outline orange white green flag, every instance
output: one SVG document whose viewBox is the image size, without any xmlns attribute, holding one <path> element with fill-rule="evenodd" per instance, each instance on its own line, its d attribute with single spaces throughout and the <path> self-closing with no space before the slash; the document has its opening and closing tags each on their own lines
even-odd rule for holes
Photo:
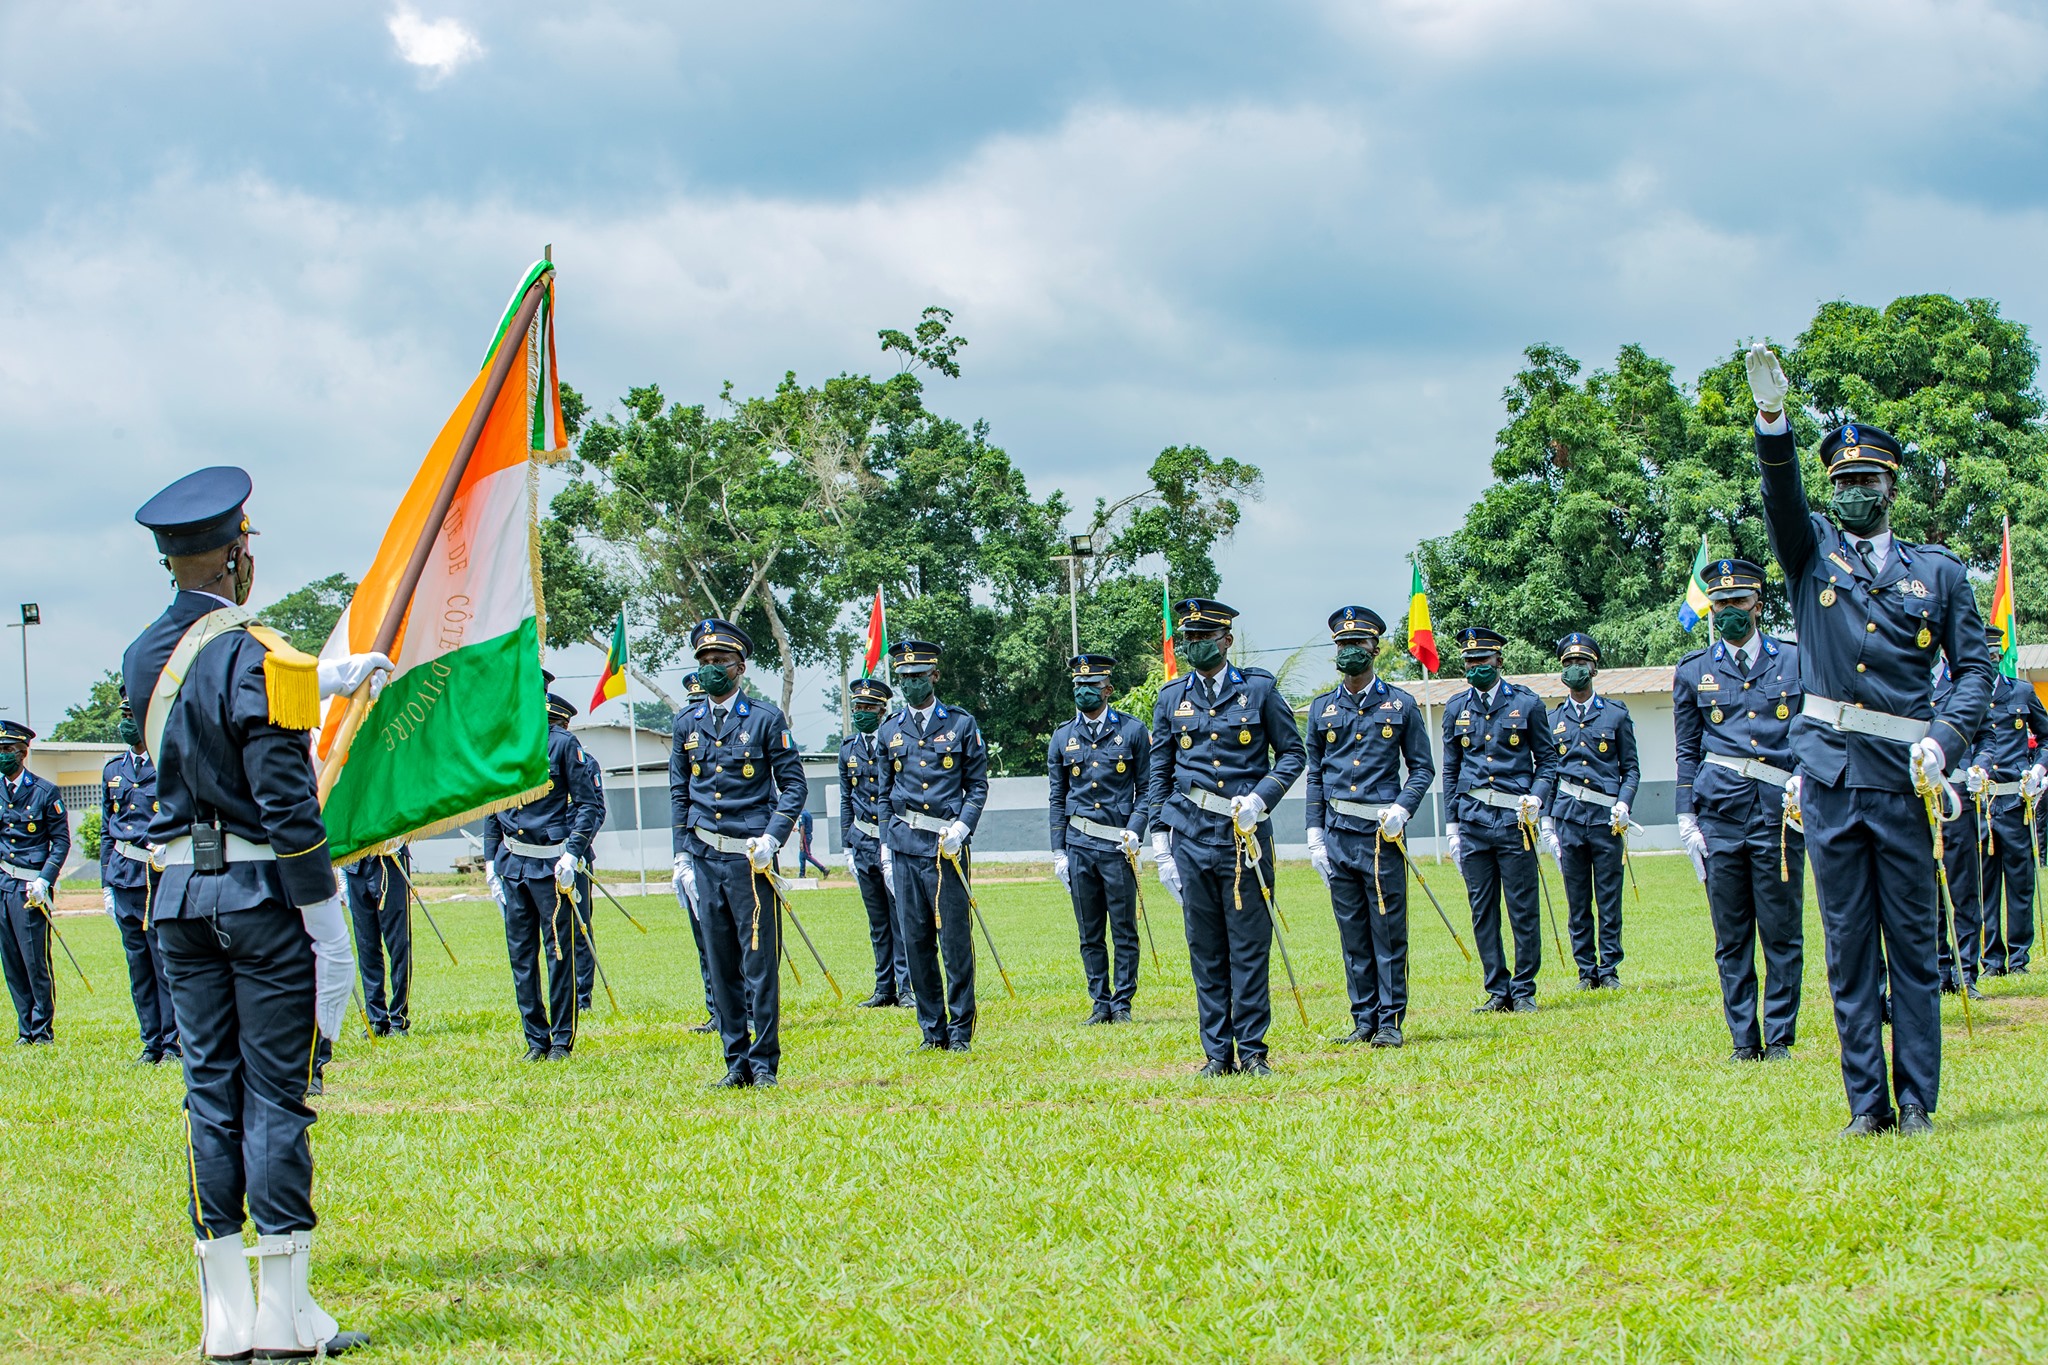
<svg viewBox="0 0 2048 1365">
<path fill-rule="evenodd" d="M 546 790 L 547 715 L 539 671 L 542 615 L 536 518 L 538 468 L 568 455 L 555 364 L 553 266 L 544 260 L 531 267 L 503 316 L 482 366 L 440 431 L 399 504 L 367 573 L 322 651 L 323 658 L 369 650 L 432 519 L 432 511 L 503 347 L 518 347 L 429 551 L 391 654 L 397 668 L 343 753 L 324 810 L 332 857 L 344 862 L 520 804 Z M 316 744 L 316 762 L 332 760 L 348 700 L 337 696 L 327 706 Z M 508 335 L 521 303 L 537 280 L 543 293 L 527 329 Z"/>
<path fill-rule="evenodd" d="M 2001 559 L 1993 589 L 1993 597 L 1989 620 L 1989 626 L 2002 632 L 2003 641 L 1997 661 L 2000 672 L 2011 679 L 2018 677 L 2018 656 L 2017 625 L 2014 598 L 2010 526 L 2008 517 L 2004 523 Z"/>
</svg>

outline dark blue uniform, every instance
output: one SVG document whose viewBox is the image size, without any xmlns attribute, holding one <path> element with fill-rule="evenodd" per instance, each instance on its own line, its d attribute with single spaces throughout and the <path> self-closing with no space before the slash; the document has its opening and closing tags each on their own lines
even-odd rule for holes
<svg viewBox="0 0 2048 1365">
<path fill-rule="evenodd" d="M 157 877 L 148 859 L 149 830 L 156 788 L 156 769 L 146 753 L 128 750 L 112 758 L 103 768 L 102 787 L 101 880 L 109 894 L 128 967 L 132 1001 L 137 1017 L 144 1061 L 154 1062 L 180 1052 L 173 1007 L 151 915 L 153 893 Z"/>
<path fill-rule="evenodd" d="M 149 841 L 163 848 L 166 867 L 153 894 L 152 915 L 183 1047 L 193 1222 L 200 1239 L 234 1234 L 247 1217 L 263 1235 L 313 1229 L 309 1130 L 316 1116 L 304 1102 L 316 1041 L 314 952 L 300 908 L 332 900 L 337 893 L 306 733 L 270 721 L 262 643 L 237 628 L 204 645 L 188 669 L 153 753 L 159 775 Z M 150 699 L 172 652 L 189 627 L 224 604 L 208 594 L 180 590 L 168 610 L 127 649 L 122 669 L 129 698 Z M 196 868 L 192 831 L 203 824 L 226 836 L 226 866 L 213 872 Z"/>
<path fill-rule="evenodd" d="M 57 787 L 23 768 L 13 779 L 0 778 L 0 962 L 17 1016 L 19 1042 L 44 1043 L 54 1040 L 54 983 L 51 958 L 52 934 L 47 907 L 29 907 L 26 898 L 28 883 L 39 877 L 49 886 L 52 900 L 70 847 L 68 821 Z"/>
<path fill-rule="evenodd" d="M 1104 830 L 1127 830 L 1142 839 L 1148 824 L 1145 791 L 1151 737 L 1141 720 L 1106 706 L 1094 721 L 1079 713 L 1052 733 L 1047 756 L 1051 850 L 1068 856 L 1068 888 L 1076 916 L 1084 974 L 1091 1002 L 1113 1015 L 1128 1014 L 1135 995 L 1140 956 L 1136 915 L 1137 873 L 1118 840 Z M 1115 948 L 1113 964 L 1105 939 Z"/>
<path fill-rule="evenodd" d="M 976 1020 L 975 961 L 968 887 L 957 870 L 938 855 L 943 828 L 957 821 L 974 830 L 988 798 L 987 747 L 973 715 L 934 700 L 924 713 L 903 708 L 886 717 L 875 735 L 888 766 L 885 804 L 889 813 L 882 835 L 891 850 L 898 929 L 904 936 L 922 1039 L 934 1047 L 968 1046 Z M 971 845 L 962 845 L 959 866 L 971 876 Z"/>
<path fill-rule="evenodd" d="M 577 962 L 586 952 L 570 895 L 559 888 L 555 875 L 558 858 L 564 853 L 585 862 L 604 816 L 601 795 L 591 782 L 581 743 L 563 726 L 554 725 L 548 731 L 549 790 L 527 804 L 491 815 L 485 820 L 484 854 L 501 879 L 508 951 L 523 1035 L 530 1051 L 573 1050 L 577 1027 L 575 984 Z"/>
<path fill-rule="evenodd" d="M 1167 682 L 1160 690 L 1153 719 L 1147 804 L 1153 824 L 1169 832 L 1172 861 L 1182 882 L 1182 910 L 1196 992 L 1201 1043 L 1206 1057 L 1223 1068 L 1240 1067 L 1267 1057 L 1265 1036 L 1271 1022 L 1270 961 L 1273 926 L 1266 899 L 1272 888 L 1273 848 L 1269 819 L 1261 819 L 1253 833 L 1260 860 L 1252 867 L 1240 858 L 1228 799 L 1256 793 L 1270 812 L 1305 770 L 1305 748 L 1291 710 L 1269 671 L 1226 663 L 1210 678 L 1191 672 Z"/>
<path fill-rule="evenodd" d="M 1989 825 L 1982 853 L 1983 945 L 1984 969 L 1987 975 L 2027 971 L 2034 937 L 2035 872 L 2028 804 L 2019 786 L 2026 771 L 2040 760 L 2028 742 L 2048 743 L 2048 712 L 2031 683 L 2001 676 L 1995 682 L 1988 713 L 1970 762 L 1986 771 Z"/>
<path fill-rule="evenodd" d="M 1549 804 L 1557 758 L 1543 701 L 1532 690 L 1502 678 L 1488 699 L 1470 687 L 1447 703 L 1442 724 L 1444 752 L 1443 781 L 1449 819 L 1459 824 L 1463 847 L 1460 869 L 1466 883 L 1486 991 L 1492 1004 L 1499 1009 L 1533 999 L 1541 957 L 1541 910 L 1537 851 L 1526 842 L 1512 799 L 1530 793 L 1538 798 L 1539 810 Z M 1503 952 L 1500 921 L 1503 898 L 1514 943 L 1514 970 L 1511 978 Z"/>
<path fill-rule="evenodd" d="M 891 773 L 877 734 L 855 734 L 843 739 L 837 756 L 840 782 L 840 834 L 868 919 L 875 974 L 875 999 L 906 1004 L 914 999 L 906 937 L 898 927 L 891 889 L 881 865 L 882 810 Z"/>
<path fill-rule="evenodd" d="M 594 946 L 594 890 L 590 859 L 579 873 L 576 882 L 575 909 L 582 927 L 579 953 L 576 962 L 576 989 L 579 1013 L 591 1010 L 597 962 Z M 605 809 L 601 767 L 595 757 L 586 748 L 582 757 L 587 769 L 586 776 L 601 810 Z"/>
<path fill-rule="evenodd" d="M 1412 818 L 1434 779 L 1435 769 L 1424 712 L 1408 693 L 1375 677 L 1357 693 L 1343 684 L 1313 699 L 1306 713 L 1306 828 L 1323 830 L 1331 872 L 1329 888 L 1343 951 L 1351 1013 L 1356 1033 L 1365 1037 L 1401 1028 L 1408 1000 L 1406 866 L 1398 845 L 1379 836 L 1383 808 L 1396 803 Z"/>
<path fill-rule="evenodd" d="M 1558 840 L 1560 869 L 1567 905 L 1571 949 L 1581 981 L 1606 986 L 1617 985 L 1622 949 L 1625 835 L 1613 830 L 1613 802 L 1633 806 L 1641 777 L 1633 719 L 1623 702 L 1595 694 L 1583 708 L 1568 695 L 1549 711 L 1551 739 L 1557 761 L 1551 815 Z"/>
<path fill-rule="evenodd" d="M 1757 432 L 1769 542 L 1781 566 L 1798 630 L 1805 712 L 1793 722 L 1793 745 L 1803 782 L 1802 804 L 1819 897 L 1847 1099 L 1853 1115 L 1884 1119 L 1896 1103 L 1934 1113 L 1939 1098 L 1940 1030 L 1937 967 L 1937 885 L 1928 818 L 1910 779 L 1909 740 L 1847 728 L 1872 724 L 1856 708 L 1922 725 L 1952 759 L 1969 751 L 1989 703 L 1993 671 L 1967 573 L 1947 550 L 1895 541 L 1881 568 L 1873 572 L 1847 535 L 1808 508 L 1794 436 Z M 1933 667 L 1941 656 L 1948 658 L 1957 682 L 1938 711 L 1933 703 Z M 1881 1029 L 1888 977 L 1893 1036 L 1892 1075 L 1888 1078 Z"/>
<path fill-rule="evenodd" d="M 1945 994 L 1972 988 L 1984 972 L 1987 941 L 1987 881 L 1997 874 L 1986 851 L 1986 834 L 1990 824 L 1991 792 L 1984 793 L 1982 803 L 1966 789 L 1967 774 L 1975 759 L 1974 752 L 1952 758 L 1948 779 L 1961 795 L 1961 810 L 1943 829 L 1943 858 L 1953 910 L 1952 923 L 1947 904 L 1940 904 L 1940 921 L 1936 937 L 1937 969 L 1941 989 Z M 1939 709 L 1955 684 L 1945 663 L 1937 669 L 1933 703 Z"/>
<path fill-rule="evenodd" d="M 379 1036 L 408 1031 L 413 958 L 409 884 L 410 850 L 402 848 L 395 854 L 360 859 L 344 869 L 345 892 L 353 926 L 355 951 L 370 1028 Z"/>
<path fill-rule="evenodd" d="M 1795 770 L 1791 730 L 1804 702 L 1798 646 L 1757 633 L 1745 644 L 1748 666 L 1739 668 L 1734 649 L 1723 642 L 1685 656 L 1676 667 L 1673 682 L 1677 814 L 1695 816 L 1708 846 L 1706 884 L 1726 1021 L 1736 1050 L 1795 1045 L 1803 969 L 1804 835 L 1783 820 L 1783 794 Z M 1764 960 L 1764 990 L 1760 1017 L 1755 954 L 1760 945 Z"/>
<path fill-rule="evenodd" d="M 781 940 L 776 887 L 769 873 L 755 874 L 742 844 L 764 833 L 780 844 L 787 839 L 807 798 L 807 782 L 783 713 L 768 702 L 736 693 L 727 696 L 722 721 L 707 697 L 675 716 L 670 767 L 674 851 L 691 855 L 718 1023 L 728 1067 L 757 1080 L 776 1077 L 779 1065 L 779 956 Z"/>
</svg>

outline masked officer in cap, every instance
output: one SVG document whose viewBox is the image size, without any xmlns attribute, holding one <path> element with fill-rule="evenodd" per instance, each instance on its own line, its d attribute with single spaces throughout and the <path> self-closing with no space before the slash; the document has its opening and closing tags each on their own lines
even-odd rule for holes
<svg viewBox="0 0 2048 1365">
<path fill-rule="evenodd" d="M 2048 788 L 2048 771 L 2030 749 L 2030 742 L 2048 742 L 2048 712 L 2032 685 L 2001 673 L 1995 679 L 1990 705 L 1964 776 L 1966 812 L 1985 816 L 1981 842 L 1961 850 L 1982 869 L 1973 881 L 1982 906 L 1983 975 L 2027 974 L 2034 935 L 2035 874 L 2029 811 Z M 1987 631 L 1987 647 L 1995 659 L 2004 656 L 2006 645 L 2003 628 L 1993 626 Z M 1951 882 L 1956 897 L 1959 938 L 1964 895 L 1952 873 Z M 1949 838 L 1960 845 L 1959 822 L 1949 826 Z M 1963 944 L 1966 961 L 1973 956 L 1973 945 Z"/>
<path fill-rule="evenodd" d="M 1800 799 L 1816 875 L 1850 1119 L 1845 1134 L 1928 1133 L 1940 1094 L 1940 1005 L 1937 971 L 1937 879 L 1925 792 L 1938 788 L 1938 806 L 1960 801 L 1944 782 L 1951 754 L 1962 755 L 1980 730 L 1992 693 L 1994 670 L 1966 570 L 1946 549 L 1895 540 L 1888 521 L 1903 449 L 1887 432 L 1853 422 L 1825 434 L 1819 452 L 1833 489 L 1829 519 L 1810 512 L 1784 402 L 1790 386 L 1775 356 L 1759 342 L 1745 360 L 1759 415 L 1756 440 L 1770 541 L 1784 573 L 1798 631 L 1805 695 L 1794 738 L 1801 780 Z M 1937 710 L 1932 697 L 1935 660 L 1945 655 L 1956 683 Z M 1888 979 L 1893 1048 L 1888 1076 L 1881 1029 Z"/>
<path fill-rule="evenodd" d="M 1535 1012 L 1535 983 L 1541 960 L 1540 873 L 1534 840 L 1553 785 L 1557 760 L 1545 707 L 1536 693 L 1500 676 L 1505 637 L 1485 626 L 1458 631 L 1469 688 L 1448 702 L 1443 719 L 1444 789 L 1450 805 L 1447 833 L 1450 852 L 1466 883 L 1488 998 L 1474 1012 Z M 1514 943 L 1514 970 L 1511 978 L 1502 949 L 1500 918 L 1503 898 Z"/>
<path fill-rule="evenodd" d="M 52 783 L 26 770 L 26 757 L 36 732 L 20 722 L 0 718 L 0 961 L 17 1014 L 19 1043 L 32 1045 L 54 1042 L 54 989 L 50 916 L 58 878 L 70 848 L 68 822 L 58 790 Z"/>
<path fill-rule="evenodd" d="M 677 857 L 674 862 L 672 883 L 676 897 L 688 916 L 700 969 L 706 1018 L 691 1028 L 694 1033 L 714 1033 L 718 1031 L 709 956 L 697 907 L 697 895 L 693 869 L 688 857 Z M 692 670 L 683 676 L 685 698 L 683 710 L 687 710 L 705 695 L 696 672 Z"/>
<path fill-rule="evenodd" d="M 972 869 L 969 843 L 988 798 L 987 747 L 973 715 L 936 700 L 941 648 L 933 643 L 908 639 L 892 643 L 889 654 L 905 706 L 883 720 L 876 736 L 889 767 L 883 840 L 890 853 L 899 930 L 905 936 L 923 1049 L 969 1052 L 976 1018 L 975 962 L 967 877 Z"/>
<path fill-rule="evenodd" d="M 1307 839 L 1311 863 L 1329 890 L 1342 945 L 1353 1030 L 1334 1041 L 1399 1048 L 1408 996 L 1406 866 L 1398 841 L 1436 776 L 1424 714 L 1410 695 L 1374 676 L 1374 660 L 1386 623 L 1368 607 L 1344 606 L 1328 618 L 1342 683 L 1312 700 L 1307 710 Z"/>
<path fill-rule="evenodd" d="M 1272 842 L 1269 813 L 1304 770 L 1304 747 L 1292 713 L 1270 672 L 1228 663 L 1235 609 L 1212 599 L 1190 598 L 1174 604 L 1178 657 L 1193 670 L 1164 684 L 1155 705 L 1147 802 L 1154 824 L 1153 848 L 1161 879 L 1181 903 L 1196 991 L 1205 1076 L 1271 1074 L 1264 1037 L 1271 1020 L 1270 988 Z"/>
<path fill-rule="evenodd" d="M 150 912 L 156 879 L 148 836 L 156 790 L 156 769 L 143 746 L 142 732 L 123 689 L 118 730 L 127 749 L 104 764 L 102 780 L 102 826 L 100 854 L 103 901 L 121 936 L 141 1038 L 140 1063 L 153 1065 L 180 1054 L 174 1012 Z"/>
<path fill-rule="evenodd" d="M 408 1034 L 410 1025 L 409 1015 L 413 957 L 409 886 L 410 848 L 402 846 L 393 853 L 359 859 L 344 868 L 345 893 L 351 916 L 366 1014 L 372 1032 L 379 1037 Z"/>
<path fill-rule="evenodd" d="M 373 653 L 320 661 L 299 652 L 244 611 L 255 573 L 244 506 L 252 485 L 243 470 L 218 466 L 187 475 L 149 500 L 135 518 L 152 532 L 178 589 L 170 607 L 127 648 L 122 671 L 127 695 L 143 700 L 142 731 L 158 775 L 149 839 L 164 863 L 151 908 L 184 1055 L 188 1182 L 203 1305 L 202 1352 L 216 1359 L 334 1354 L 366 1343 L 361 1333 L 342 1332 L 307 1289 L 314 1217 L 308 1130 L 316 1117 L 303 1101 L 316 1039 L 337 1037 L 355 969 L 319 806 L 309 738 L 324 697 L 380 688 L 391 661 Z M 254 1251 L 261 1297 L 253 1294 L 241 1234 L 245 1211 L 259 1233 Z"/>
<path fill-rule="evenodd" d="M 1799 646 L 1761 633 L 1764 571 L 1751 561 L 1730 558 L 1715 562 L 1706 573 L 1716 644 L 1688 654 L 1676 666 L 1673 685 L 1677 811 L 1681 840 L 1706 890 L 1715 936 L 1715 955 L 1734 1062 L 1785 1059 L 1796 1042 L 1803 964 L 1804 837 L 1798 826 L 1798 788 L 1791 730 L 1804 702 Z M 1760 1013 L 1755 955 L 1761 946 L 1765 979 Z"/>
<path fill-rule="evenodd" d="M 704 619 L 692 629 L 691 640 L 706 697 L 677 715 L 674 724 L 670 772 L 675 857 L 690 863 L 727 1070 L 717 1087 L 772 1086 L 778 1084 L 780 923 L 775 858 L 807 801 L 807 781 L 783 712 L 768 702 L 744 695 L 739 688 L 754 646 L 749 636 L 729 620 Z"/>
<path fill-rule="evenodd" d="M 875 990 L 860 1007 L 914 1007 L 906 938 L 898 927 L 891 888 L 891 854 L 882 840 L 883 805 L 893 774 L 876 738 L 893 692 L 883 680 L 867 676 L 849 684 L 851 733 L 839 745 L 841 843 L 868 917 L 875 968 Z"/>
<path fill-rule="evenodd" d="M 1081 956 L 1092 1008 L 1087 1025 L 1130 1021 L 1140 957 L 1136 905 L 1137 856 L 1147 824 L 1146 780 L 1151 736 L 1142 722 L 1107 705 L 1110 675 L 1117 661 L 1109 655 L 1083 653 L 1069 660 L 1077 714 L 1054 731 L 1048 746 L 1049 801 L 1054 873 L 1070 893 L 1078 925 Z M 1105 931 L 1114 949 L 1114 962 L 1105 946 Z"/>
<path fill-rule="evenodd" d="M 561 1061 L 571 1057 L 577 1032 L 576 981 L 579 961 L 588 954 L 573 903 L 578 877 L 605 814 L 600 793 L 592 782 L 582 746 L 566 727 L 578 709 L 563 697 L 546 694 L 549 727 L 547 741 L 548 790 L 536 800 L 486 817 L 484 846 L 487 884 L 503 911 L 510 964 L 528 1062 Z"/>
<path fill-rule="evenodd" d="M 1573 632 L 1558 642 L 1561 678 L 1569 694 L 1550 714 L 1551 740 L 1557 757 L 1554 801 L 1540 828 L 1544 843 L 1559 864 L 1568 908 L 1568 926 L 1581 989 L 1619 989 L 1625 837 L 1641 775 L 1633 721 L 1624 703 L 1594 694 L 1593 681 L 1601 660 L 1598 643 L 1585 632 Z"/>
</svg>

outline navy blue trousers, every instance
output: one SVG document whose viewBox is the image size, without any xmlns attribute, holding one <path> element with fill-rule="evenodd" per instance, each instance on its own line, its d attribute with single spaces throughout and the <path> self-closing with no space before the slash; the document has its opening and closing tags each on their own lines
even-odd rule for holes
<svg viewBox="0 0 2048 1365">
<path fill-rule="evenodd" d="M 410 906 L 406 883 L 393 876 L 381 889 L 359 890 L 352 882 L 348 896 L 358 968 L 370 1027 L 381 1035 L 395 1028 L 408 1030 L 413 957 Z"/>
<path fill-rule="evenodd" d="M 754 1075 L 775 1075 L 779 1067 L 779 987 L 780 919 L 774 884 L 764 875 L 755 874 L 746 855 L 717 852 L 693 839 L 692 857 L 713 998 L 726 1064 Z"/>
<path fill-rule="evenodd" d="M 1724 837 L 1720 829 L 1702 823 L 1709 843 L 1706 889 L 1715 938 L 1715 958 L 1732 1045 L 1741 1049 L 1795 1044 L 1803 975 L 1804 838 L 1795 829 L 1784 830 L 1786 880 L 1780 880 L 1780 850 L 1776 834 L 1761 829 L 1738 838 Z M 1764 964 L 1764 984 L 1760 1013 L 1756 954 L 1761 947 Z"/>
<path fill-rule="evenodd" d="M 1197 999 L 1200 1041 L 1207 1058 L 1232 1066 L 1267 1056 L 1265 1037 L 1271 1023 L 1270 970 L 1272 919 L 1260 890 L 1263 877 L 1270 877 L 1273 864 L 1270 826 L 1261 822 L 1257 835 L 1263 858 L 1256 868 L 1239 867 L 1235 848 L 1197 842 L 1175 833 L 1171 852 L 1182 882 L 1182 911 Z"/>
<path fill-rule="evenodd" d="M 1408 999 L 1408 934 L 1405 862 L 1398 848 L 1373 832 L 1356 833 L 1330 828 L 1325 830 L 1326 847 L 1332 867 L 1329 889 L 1344 960 L 1353 1027 L 1369 1032 L 1401 1027 Z"/>
<path fill-rule="evenodd" d="M 141 1044 L 145 1053 L 159 1055 L 179 1052 L 178 1032 L 168 983 L 154 924 L 146 929 L 150 893 L 148 887 L 113 887 L 115 918 L 127 963 L 132 1002 L 137 1018 Z"/>
<path fill-rule="evenodd" d="M 590 874 L 582 872 L 576 880 L 576 911 L 580 925 L 575 980 L 579 1012 L 588 1012 L 591 1007 L 596 971 L 593 924 L 595 891 Z"/>
<path fill-rule="evenodd" d="M 46 912 L 26 906 L 24 883 L 0 872 L 0 965 L 16 1012 L 19 1039 L 26 1043 L 54 1039 L 54 982 L 51 969 L 52 933 Z"/>
<path fill-rule="evenodd" d="M 905 941 L 920 1030 L 924 1040 L 942 1045 L 972 1040 L 976 1018 L 975 959 L 968 888 L 950 862 L 894 850 L 892 862 L 898 928 Z M 971 877 L 971 849 L 963 848 L 959 861 Z"/>
<path fill-rule="evenodd" d="M 1939 918 L 1931 834 L 1921 797 L 1911 793 L 1818 785 L 1809 779 L 1804 792 L 1805 823 L 1818 893 L 1847 1100 L 1852 1115 L 1890 1114 L 1894 1103 L 1936 1111 L 1941 1065 L 1940 998 L 1935 941 Z M 1891 1065 L 1888 1073 L 1881 1022 L 1888 987 L 1891 1017 Z"/>
<path fill-rule="evenodd" d="M 2035 863 L 2024 804 L 2015 798 L 2000 798 L 2000 807 L 1991 815 L 1991 840 L 1986 849 L 1984 887 L 1986 909 L 1984 954 L 1987 967 L 2011 970 L 2028 967 L 2034 935 Z"/>
<path fill-rule="evenodd" d="M 1562 856 L 1559 863 L 1568 913 L 1567 920 L 1572 954 L 1580 977 L 1593 980 L 1615 977 L 1623 955 L 1621 943 L 1625 879 L 1623 839 L 1604 820 L 1592 825 L 1560 820 L 1555 824 Z"/>
<path fill-rule="evenodd" d="M 1090 1000 L 1097 1005 L 1128 1009 L 1134 999 L 1140 962 L 1139 933 L 1136 914 L 1137 883 L 1129 859 L 1119 850 L 1072 844 L 1068 846 L 1070 896 L 1076 917 L 1081 958 Z"/>
<path fill-rule="evenodd" d="M 1958 984 L 1957 957 L 1960 953 L 1961 981 L 1975 981 L 1979 977 L 1984 945 L 1987 874 L 1997 876 L 1981 840 L 1985 824 L 1979 821 L 1974 803 L 1965 792 L 1961 815 L 1944 825 L 1944 865 L 1954 911 L 1952 924 L 1946 903 L 1937 898 L 1939 925 L 1936 942 L 1938 974 L 1943 988 Z"/>
<path fill-rule="evenodd" d="M 710 959 L 699 912 L 694 906 L 685 905 L 700 968 L 704 1005 L 707 1017 L 715 1022 L 717 1018 L 717 1008 L 712 985 Z"/>
<path fill-rule="evenodd" d="M 577 1027 L 574 986 L 576 960 L 582 955 L 568 894 L 560 891 L 552 874 L 533 878 L 503 877 L 506 900 L 503 907 L 509 958 L 524 1039 L 529 1047 L 573 1049 Z"/>
<path fill-rule="evenodd" d="M 309 1130 L 316 1116 L 304 1102 L 316 1044 L 314 955 L 299 912 L 280 902 L 253 910 L 160 921 L 154 925 L 180 1029 L 187 1094 L 185 1103 L 189 1156 L 188 1205 L 196 1235 L 205 1240 L 236 1233 L 248 1217 L 260 1234 L 271 1235 L 314 1228 Z"/>
<path fill-rule="evenodd" d="M 874 964 L 875 994 L 904 1001 L 914 997 L 905 937 L 899 932 L 891 890 L 881 868 L 879 844 L 865 840 L 852 851 L 853 876 L 867 916 Z"/>
<path fill-rule="evenodd" d="M 1512 819 L 1496 826 L 1467 821 L 1460 826 L 1464 847 L 1459 869 L 1465 881 L 1486 993 L 1497 1002 L 1534 998 L 1541 961 L 1541 909 L 1537 853 L 1524 847 L 1521 828 Z M 1514 969 L 1510 976 L 1501 935 L 1503 900 L 1514 949 Z"/>
</svg>

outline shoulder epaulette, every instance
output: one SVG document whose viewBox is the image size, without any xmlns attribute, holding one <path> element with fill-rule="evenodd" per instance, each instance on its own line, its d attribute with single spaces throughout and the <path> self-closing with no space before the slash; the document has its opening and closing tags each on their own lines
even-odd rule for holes
<svg viewBox="0 0 2048 1365">
<path fill-rule="evenodd" d="M 246 633 L 265 648 L 264 670 L 269 719 L 271 723 L 287 729 L 312 730 L 320 724 L 320 702 L 317 658 L 298 650 L 273 628 L 252 622 L 245 626 Z"/>
<path fill-rule="evenodd" d="M 1258 677 L 1273 681 L 1276 676 L 1269 671 L 1256 666 L 1240 666 L 1239 671 L 1245 678 Z"/>
<path fill-rule="evenodd" d="M 1676 664 L 1681 666 L 1702 657 L 1708 653 L 1710 647 L 1703 647 L 1683 654 Z"/>
</svg>

